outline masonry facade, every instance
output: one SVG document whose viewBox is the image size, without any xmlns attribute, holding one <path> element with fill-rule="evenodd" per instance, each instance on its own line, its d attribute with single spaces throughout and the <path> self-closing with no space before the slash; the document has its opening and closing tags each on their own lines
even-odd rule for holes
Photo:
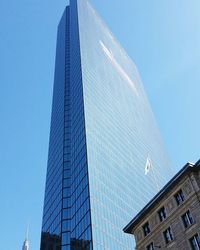
<svg viewBox="0 0 200 250">
<path fill-rule="evenodd" d="M 195 250 L 200 250 L 200 160 L 195 164 L 187 163 L 179 172 L 177 175 L 172 178 L 169 182 L 144 208 L 123 230 L 126 232 L 134 235 L 136 242 L 136 249 L 141 250 L 168 249 L 177 249 L 186 250 L 190 249 Z"/>
</svg>

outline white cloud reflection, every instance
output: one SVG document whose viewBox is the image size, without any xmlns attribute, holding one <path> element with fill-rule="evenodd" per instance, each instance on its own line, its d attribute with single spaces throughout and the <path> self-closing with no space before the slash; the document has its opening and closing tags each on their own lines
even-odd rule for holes
<svg viewBox="0 0 200 250">
<path fill-rule="evenodd" d="M 138 97 L 138 93 L 134 83 L 124 70 L 121 66 L 115 59 L 112 53 L 105 45 L 102 41 L 99 41 L 100 44 L 102 49 L 105 54 L 109 59 L 112 64 L 121 76 L 129 85 Z"/>
</svg>

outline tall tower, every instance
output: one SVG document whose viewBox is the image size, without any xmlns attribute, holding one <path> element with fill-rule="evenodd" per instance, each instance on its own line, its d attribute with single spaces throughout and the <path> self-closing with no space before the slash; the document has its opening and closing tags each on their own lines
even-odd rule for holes
<svg viewBox="0 0 200 250">
<path fill-rule="evenodd" d="M 27 239 L 26 238 L 23 244 L 22 250 L 29 250 L 29 243 Z"/>
<path fill-rule="evenodd" d="M 28 235 L 28 228 L 27 226 L 26 237 L 23 244 L 22 250 L 29 250 L 29 246 Z"/>
<path fill-rule="evenodd" d="M 60 250 L 77 249 L 81 250 L 88 249 L 98 250 L 103 249 L 120 250 L 133 249 L 132 240 L 123 233 L 122 229 L 157 191 L 156 186 L 152 180 L 151 173 L 146 176 L 143 172 L 148 155 L 151 159 L 155 171 L 161 186 L 168 181 L 172 174 L 169 161 L 152 112 L 144 91 L 138 72 L 134 64 L 87 0 L 71 0 L 69 5 L 65 10 L 58 27 L 55 72 L 50 138 L 42 227 L 41 250 L 55 249 Z"/>
</svg>

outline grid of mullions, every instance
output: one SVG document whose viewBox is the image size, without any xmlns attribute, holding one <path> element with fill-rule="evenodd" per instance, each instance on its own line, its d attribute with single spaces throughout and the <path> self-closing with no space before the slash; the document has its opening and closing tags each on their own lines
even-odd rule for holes
<svg viewBox="0 0 200 250">
<path fill-rule="evenodd" d="M 71 198 L 70 190 L 71 176 L 70 174 L 71 170 L 71 166 L 70 162 L 71 154 L 71 119 L 71 115 L 70 92 L 70 42 L 69 37 L 70 33 L 69 28 L 69 10 L 70 12 L 69 6 L 66 10 L 66 22 L 65 26 L 66 30 L 65 43 L 65 87 L 64 91 L 65 95 L 64 106 L 64 136 L 63 141 L 64 147 L 63 164 L 62 175 L 63 173 L 62 188 L 63 186 L 62 193 L 62 237 L 61 244 L 64 245 L 70 244 L 70 234 L 71 228 L 70 230 L 71 212 L 70 214 L 71 202 L 70 204 Z"/>
<path fill-rule="evenodd" d="M 117 250 L 134 248 L 133 243 L 123 232 L 122 229 L 156 192 L 155 185 L 153 185 L 151 173 L 147 176 L 144 175 L 144 171 L 147 155 L 150 155 L 155 170 L 158 176 L 161 187 L 170 175 L 169 163 L 158 131 L 147 100 L 136 68 L 127 55 L 99 17 L 88 1 L 82 1 L 77 1 L 78 5 L 79 28 L 80 40 L 82 73 L 83 81 L 84 105 L 87 145 L 89 178 L 90 188 L 90 199 L 92 215 L 92 235 L 94 249 L 113 249 Z"/>
<path fill-rule="evenodd" d="M 56 65 L 59 65 L 56 67 L 55 76 L 54 92 L 51 125 L 50 140 L 49 147 L 48 166 L 46 180 L 46 184 L 43 217 L 43 232 L 47 232 L 51 234 L 51 235 L 55 234 L 60 235 L 61 222 L 61 218 L 62 184 L 61 186 L 62 178 L 62 168 L 63 148 L 63 144 L 61 140 L 63 136 L 63 132 L 64 126 L 63 127 L 64 95 L 63 91 L 64 87 L 64 78 L 62 62 L 65 57 L 61 58 L 62 50 L 62 46 L 64 42 L 62 38 L 63 30 L 61 25 L 58 30 L 58 37 Z"/>
<path fill-rule="evenodd" d="M 70 16 L 67 12 L 66 29 L 67 31 L 66 44 L 68 44 L 66 56 L 66 78 L 65 101 L 65 118 L 64 125 L 65 123 L 64 142 L 64 157 L 63 180 L 63 200 L 62 204 L 63 208 L 62 213 L 62 249 L 90 249 L 91 241 L 91 233 L 90 210 L 89 196 L 88 173 L 87 168 L 86 145 L 84 117 L 83 96 L 82 89 L 81 68 L 80 61 L 79 42 L 77 22 L 72 13 L 76 13 L 76 5 L 73 3 L 70 7 Z M 69 61 L 70 55 L 73 60 Z M 74 18 L 67 19 L 71 16 Z"/>
<path fill-rule="evenodd" d="M 83 98 L 81 72 L 78 29 L 78 24 L 76 19 L 77 15 L 76 3 L 74 1 L 71 6 L 66 8 L 58 28 L 57 49 L 54 90 L 50 135 L 49 151 L 44 204 L 41 249 L 48 249 L 54 247 L 57 249 L 92 249 L 91 236 L 91 224 L 90 213 L 89 190 L 85 132 Z M 70 54 L 72 54 L 73 59 L 70 63 Z"/>
<path fill-rule="evenodd" d="M 50 136 L 48 159 L 48 162 L 46 179 L 45 196 L 43 214 L 42 232 L 41 243 L 41 250 L 45 249 L 60 249 L 61 239 L 62 201 L 62 183 L 63 153 L 63 145 L 64 123 L 64 102 L 65 72 L 65 56 L 64 52 L 65 38 L 64 39 L 65 31 L 64 27 L 65 21 L 65 13 L 61 20 L 60 24 L 58 28 L 57 44 L 56 59 L 56 64 L 54 84 L 54 88 L 52 110 Z"/>
</svg>

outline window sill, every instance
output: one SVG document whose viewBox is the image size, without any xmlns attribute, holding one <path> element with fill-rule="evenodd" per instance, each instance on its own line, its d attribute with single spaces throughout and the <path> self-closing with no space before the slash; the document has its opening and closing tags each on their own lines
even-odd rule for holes
<svg viewBox="0 0 200 250">
<path fill-rule="evenodd" d="M 166 248 L 173 246 L 175 244 L 175 240 L 173 238 L 173 240 L 166 244 Z"/>
<path fill-rule="evenodd" d="M 186 228 L 185 227 L 185 231 L 186 233 L 191 231 L 196 225 L 195 221 L 193 224 L 192 224 Z"/>
</svg>

